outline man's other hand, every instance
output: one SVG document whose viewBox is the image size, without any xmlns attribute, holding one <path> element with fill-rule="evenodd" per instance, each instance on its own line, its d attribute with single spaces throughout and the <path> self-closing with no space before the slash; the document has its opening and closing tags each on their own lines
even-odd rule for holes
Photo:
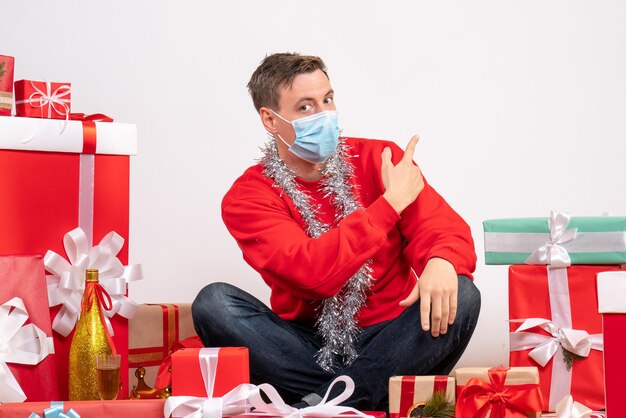
<svg viewBox="0 0 626 418">
<path fill-rule="evenodd" d="M 444 259 L 435 257 L 429 259 L 424 270 L 410 295 L 399 304 L 402 306 L 410 306 L 420 298 L 421 325 L 424 331 L 431 330 L 431 334 L 436 337 L 447 332 L 448 326 L 453 324 L 457 311 L 458 277 L 452 264 Z"/>
</svg>

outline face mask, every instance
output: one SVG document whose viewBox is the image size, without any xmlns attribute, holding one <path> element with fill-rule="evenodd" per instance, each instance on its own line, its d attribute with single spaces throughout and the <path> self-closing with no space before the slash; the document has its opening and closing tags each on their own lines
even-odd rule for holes
<svg viewBox="0 0 626 418">
<path fill-rule="evenodd" d="M 277 133 L 278 137 L 289 147 L 288 150 L 297 156 L 305 160 L 315 164 L 321 163 L 327 160 L 337 148 L 339 135 L 338 120 L 338 115 L 336 111 L 325 111 L 291 121 L 287 120 L 275 112 L 271 111 L 278 117 L 286 122 L 291 124 L 296 135 L 295 141 L 291 146 Z"/>
</svg>

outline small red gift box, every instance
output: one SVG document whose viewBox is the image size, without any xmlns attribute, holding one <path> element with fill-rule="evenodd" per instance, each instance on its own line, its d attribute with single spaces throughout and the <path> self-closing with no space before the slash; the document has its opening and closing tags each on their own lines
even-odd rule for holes
<svg viewBox="0 0 626 418">
<path fill-rule="evenodd" d="M 456 418 L 473 418 L 477 417 L 494 418 L 537 418 L 541 417 L 542 396 L 538 385 L 539 377 L 536 367 L 491 368 L 481 367 L 458 368 L 453 372 L 456 379 Z"/>
<path fill-rule="evenodd" d="M 24 117 L 56 119 L 68 119 L 71 112 L 71 83 L 63 83 L 27 80 L 19 80 L 14 82 L 15 92 L 16 115 Z"/>
<path fill-rule="evenodd" d="M 598 297 L 598 307 L 603 319 L 604 351 L 604 359 L 606 412 L 612 417 L 626 417 L 626 405 L 623 398 L 624 388 L 624 371 L 626 371 L 626 357 L 623 352 L 626 345 L 626 306 L 626 272 L 601 272 L 597 274 Z"/>
<path fill-rule="evenodd" d="M 10 116 L 12 108 L 14 67 L 14 58 L 9 56 L 0 55 L 0 115 Z"/>
<path fill-rule="evenodd" d="M 44 254 L 51 250 L 65 257 L 64 235 L 78 226 L 84 229 L 91 243 L 96 243 L 113 230 L 126 240 L 117 257 L 125 266 L 128 262 L 129 199 L 129 155 L 136 153 L 136 126 L 130 124 L 51 120 L 0 116 L 0 194 L 2 201 L 0 208 L 0 254 Z M 58 366 L 60 396 L 48 399 L 67 399 L 69 350 L 72 334 L 65 337 L 54 331 L 55 356 Z M 122 370 L 127 371 L 128 335 L 127 320 L 117 314 L 111 321 L 115 334 L 113 338 L 118 351 L 122 356 Z M 128 391 L 128 374 L 122 372 L 123 394 Z M 60 307 L 50 309 L 50 317 L 55 319 Z M 65 130 L 59 132 L 65 122 Z"/>
<path fill-rule="evenodd" d="M 421 403 L 425 402 L 437 391 L 443 391 L 449 401 L 455 401 L 455 379 L 448 376 L 392 376 L 389 380 L 389 414 L 390 418 L 406 418 L 411 407 L 417 403 Z"/>
<path fill-rule="evenodd" d="M 220 348 L 203 348 L 199 349 L 187 348 L 175 352 L 172 356 L 172 395 L 177 396 L 216 397 L 222 396 L 240 384 L 249 382 L 249 360 L 248 349 L 244 347 L 222 347 Z M 212 394 L 206 392 L 206 388 L 201 369 L 201 361 L 207 365 L 207 378 L 215 376 Z"/>
<path fill-rule="evenodd" d="M 164 399 L 156 399 L 154 400 L 124 400 L 102 401 L 83 401 L 49 402 L 39 402 L 9 403 L 0 405 L 0 416 L 3 418 L 20 418 L 29 417 L 30 413 L 35 413 L 38 417 L 59 416 L 66 416 L 70 409 L 74 410 L 82 418 L 108 418 L 131 417 L 154 418 L 163 418 Z M 63 415 L 45 413 L 46 410 L 51 411 L 56 410 L 66 413 Z"/>
<path fill-rule="evenodd" d="M 48 299 L 43 261 L 41 256 L 0 256 L 0 306 L 13 298 L 18 297 L 22 300 L 28 316 L 26 324 L 31 323 L 41 330 L 48 337 L 52 337 L 52 332 L 48 307 Z M 35 365 L 23 364 L 7 361 L 9 370 L 21 388 L 27 400 L 32 401 L 55 399 L 59 398 L 57 367 L 55 361 L 54 354 L 48 354 L 42 361 Z M 4 386 L 8 377 L 5 373 L 0 373 L 0 386 Z M 0 397 L 0 403 L 8 401 Z M 0 324 L 4 332 L 8 332 L 4 327 Z M 15 348 L 21 350 L 21 346 Z M 1 337 L 6 338 L 7 334 Z"/>
<path fill-rule="evenodd" d="M 535 265 L 514 265 L 509 268 L 509 317 L 511 321 L 511 339 L 510 366 L 538 366 L 544 403 L 544 411 L 555 411 L 557 403 L 567 395 L 572 394 L 575 400 L 594 410 L 604 410 L 604 400 L 602 336 L 602 321 L 597 308 L 595 276 L 599 272 L 609 270 L 619 270 L 620 266 L 573 266 L 565 268 L 553 268 Z M 581 358 L 572 361 L 573 355 L 564 352 L 564 347 Z"/>
</svg>

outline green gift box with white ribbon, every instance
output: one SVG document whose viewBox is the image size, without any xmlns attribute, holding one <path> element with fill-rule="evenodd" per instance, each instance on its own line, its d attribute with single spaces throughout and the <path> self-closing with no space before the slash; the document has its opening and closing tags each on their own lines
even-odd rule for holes
<svg viewBox="0 0 626 418">
<path fill-rule="evenodd" d="M 488 220 L 483 222 L 485 245 L 485 262 L 489 265 L 524 264 L 543 264 L 555 267 L 565 267 L 569 265 L 592 264 L 626 264 L 626 217 L 573 217 L 561 212 L 552 212 L 550 218 L 521 218 Z"/>
</svg>

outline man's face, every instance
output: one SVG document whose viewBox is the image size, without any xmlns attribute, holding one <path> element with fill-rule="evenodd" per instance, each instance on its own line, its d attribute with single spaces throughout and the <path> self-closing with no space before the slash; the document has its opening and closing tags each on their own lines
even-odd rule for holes
<svg viewBox="0 0 626 418">
<path fill-rule="evenodd" d="M 327 110 L 336 110 L 334 99 L 334 93 L 328 78 L 320 69 L 313 72 L 300 74 L 295 77 L 291 86 L 281 88 L 279 96 L 279 107 L 275 111 L 288 121 L 292 121 L 307 116 Z M 274 124 L 275 128 L 285 141 L 291 144 L 295 141 L 295 133 L 291 125 L 276 116 Z"/>
</svg>

